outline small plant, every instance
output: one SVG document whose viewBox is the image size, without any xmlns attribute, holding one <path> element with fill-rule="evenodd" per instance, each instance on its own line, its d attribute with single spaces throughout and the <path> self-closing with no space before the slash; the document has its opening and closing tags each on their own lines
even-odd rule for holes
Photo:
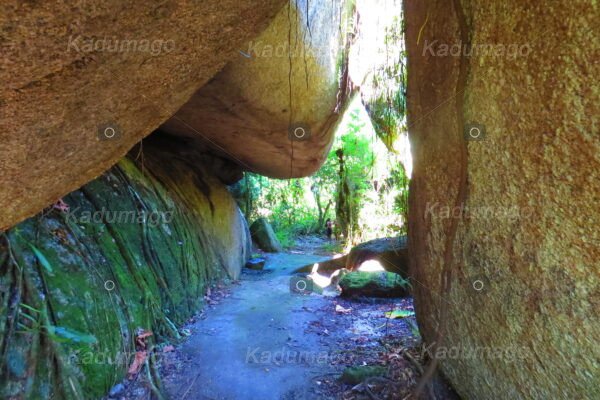
<svg viewBox="0 0 600 400">
<path fill-rule="evenodd" d="M 284 247 L 294 246 L 294 238 L 303 235 L 317 235 L 325 237 L 325 220 L 333 219 L 336 237 L 343 240 L 348 247 L 360 242 L 382 237 L 396 236 L 406 232 L 407 201 L 409 180 L 401 162 L 401 156 L 390 150 L 391 146 L 378 136 L 360 100 L 357 96 L 352 101 L 339 126 L 330 152 L 321 168 L 311 177 L 286 180 L 271 179 L 247 172 L 243 179 L 230 189 L 249 221 L 263 216 L 269 219 L 279 240 Z M 336 247 L 325 249 L 335 251 Z"/>
<path fill-rule="evenodd" d="M 56 326 L 50 324 L 45 309 L 40 310 L 24 303 L 20 303 L 19 317 L 23 317 L 26 321 L 17 321 L 17 326 L 20 330 L 16 333 L 42 333 L 56 343 L 63 343 L 68 342 L 77 343 L 92 344 L 97 343 L 97 339 L 92 335 L 81 333 L 66 327 Z"/>
<path fill-rule="evenodd" d="M 275 232 L 278 239 L 281 244 L 284 248 L 289 248 L 294 246 L 295 245 L 295 241 L 293 233 L 287 230 L 283 230 L 281 231 L 277 231 Z"/>
<path fill-rule="evenodd" d="M 343 248 L 343 244 L 336 242 L 331 242 L 323 245 L 322 248 L 323 251 L 333 253 L 338 253 L 342 252 Z"/>
</svg>

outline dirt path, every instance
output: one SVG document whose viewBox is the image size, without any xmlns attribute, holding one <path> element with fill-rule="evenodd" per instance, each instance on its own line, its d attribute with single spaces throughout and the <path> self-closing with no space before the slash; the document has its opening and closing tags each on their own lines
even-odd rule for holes
<svg viewBox="0 0 600 400">
<path fill-rule="evenodd" d="M 207 317 L 189 328 L 195 333 L 178 349 L 189 359 L 184 372 L 166 386 L 172 399 L 222 399 L 258 399 L 307 398 L 307 390 L 311 385 L 312 370 L 299 363 L 279 363 L 279 353 L 298 347 L 318 352 L 324 350 L 314 336 L 303 336 L 303 327 L 318 317 L 309 311 L 318 307 L 323 300 L 320 296 L 291 295 L 289 289 L 290 273 L 293 267 L 316 261 L 322 257 L 302 255 L 277 254 L 270 256 L 263 272 L 245 271 L 239 285 L 233 288 L 233 294 L 207 313 Z"/>
<path fill-rule="evenodd" d="M 264 271 L 244 271 L 239 283 L 232 286 L 217 304 L 210 305 L 197 321 L 187 327 L 192 334 L 165 361 L 162 373 L 164 386 L 171 399 L 225 400 L 252 399 L 337 399 L 353 387 L 339 383 L 337 378 L 346 366 L 367 363 L 381 363 L 382 344 L 377 341 L 387 334 L 395 338 L 401 338 L 402 346 L 413 346 L 417 340 L 408 320 L 387 320 L 383 313 L 394 308 L 412 309 L 411 299 L 399 299 L 379 301 L 367 300 L 359 303 L 341 299 L 334 294 L 326 295 L 319 294 L 301 295 L 290 292 L 290 273 L 297 267 L 324 259 L 316 255 L 280 253 L 268 256 Z M 344 313 L 335 310 L 338 305 L 348 310 Z"/>
</svg>

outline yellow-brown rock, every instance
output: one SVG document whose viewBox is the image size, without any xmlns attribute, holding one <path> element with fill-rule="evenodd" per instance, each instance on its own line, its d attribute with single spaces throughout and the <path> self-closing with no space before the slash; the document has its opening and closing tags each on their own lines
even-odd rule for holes
<svg viewBox="0 0 600 400">
<path fill-rule="evenodd" d="M 342 34 L 348 10 L 346 2 L 314 1 L 301 0 L 284 7 L 265 31 L 240 49 L 235 60 L 228 64 L 223 71 L 196 93 L 161 129 L 171 133 L 186 136 L 210 145 L 213 150 L 232 159 L 248 170 L 272 177 L 283 178 L 306 176 L 317 170 L 325 159 L 333 139 L 334 128 L 345 100 L 344 53 L 345 39 Z M 298 128 L 306 129 L 306 140 L 290 140 L 290 132 Z"/>
<path fill-rule="evenodd" d="M 409 61 L 409 126 L 415 163 L 411 191 L 409 239 L 417 316 L 425 341 L 435 343 L 442 309 L 447 309 L 445 340 L 431 347 L 441 361 L 441 368 L 463 399 L 600 399 L 600 267 L 600 211 L 600 141 L 597 118 L 600 114 L 597 78 L 600 74 L 598 60 L 597 2 L 575 1 L 565 3 L 505 1 L 406 1 L 407 41 Z M 440 290 L 446 240 L 456 222 L 457 229 L 453 247 L 451 287 L 448 293 Z M 486 132 L 483 140 L 464 140 L 463 127 L 476 123 Z M 466 183 L 464 201 L 455 202 L 461 182 Z"/>
<path fill-rule="evenodd" d="M 285 2 L 278 0 L 227 0 L 147 2 L 142 1 L 124 2 L 120 0 L 65 2 L 52 1 L 34 2 L 7 0 L 0 5 L 0 22 L 2 57 L 0 67 L 0 113 L 0 228 L 6 228 L 33 214 L 102 173 L 116 162 L 137 142 L 155 129 L 183 105 L 195 91 L 218 72 L 238 51 L 243 44 L 263 31 Z M 116 132 L 113 140 L 99 140 L 107 127 L 109 136 Z"/>
</svg>

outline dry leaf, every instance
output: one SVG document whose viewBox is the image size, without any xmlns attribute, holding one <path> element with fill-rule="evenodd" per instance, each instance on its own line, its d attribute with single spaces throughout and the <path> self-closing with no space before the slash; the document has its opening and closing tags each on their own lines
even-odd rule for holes
<svg viewBox="0 0 600 400">
<path fill-rule="evenodd" d="M 164 347 L 163 350 L 164 353 L 171 352 L 175 350 L 174 346 L 170 345 L 168 345 Z"/>
<path fill-rule="evenodd" d="M 55 204 L 54 202 L 53 208 L 62 212 L 68 212 L 70 208 L 62 199 L 59 199 Z"/>
<path fill-rule="evenodd" d="M 153 333 L 149 331 L 146 331 L 142 329 L 141 328 L 136 336 L 136 343 L 143 349 L 147 348 L 146 347 L 145 339 L 153 335 Z"/>
<path fill-rule="evenodd" d="M 128 374 L 130 375 L 130 379 L 135 375 L 137 375 L 141 369 L 142 365 L 145 363 L 147 356 L 147 351 L 137 351 L 134 360 L 128 370 Z"/>
<path fill-rule="evenodd" d="M 340 305 L 336 305 L 335 310 L 336 312 L 346 314 L 351 312 L 353 310 L 350 308 L 344 308 L 344 307 Z"/>
</svg>

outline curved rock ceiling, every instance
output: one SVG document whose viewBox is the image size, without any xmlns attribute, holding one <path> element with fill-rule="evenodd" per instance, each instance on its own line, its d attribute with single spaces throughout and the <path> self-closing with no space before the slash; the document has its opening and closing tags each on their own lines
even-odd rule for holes
<svg viewBox="0 0 600 400">
<path fill-rule="evenodd" d="M 0 228 L 6 228 L 37 212 L 100 174 L 114 164 L 137 142 L 170 117 L 232 58 L 239 57 L 239 49 L 249 40 L 261 33 L 284 4 L 283 0 L 210 0 L 199 2 L 166 2 L 160 3 L 111 1 L 66 3 L 58 2 L 28 2 L 10 0 L 0 3 L 0 24 L 3 57 L 0 66 L 0 79 L 3 83 L 0 94 L 1 119 L 0 124 Z"/>
<path fill-rule="evenodd" d="M 344 55 L 345 41 L 340 26 L 344 26 L 346 2 L 314 1 L 301 0 L 283 8 L 264 32 L 239 50 L 239 54 L 213 79 L 196 93 L 161 129 L 170 133 L 186 136 L 208 144 L 212 149 L 234 160 L 247 170 L 277 178 L 289 178 L 309 175 L 319 168 L 327 154 L 333 139 L 334 129 L 345 98 L 342 70 L 345 64 Z"/>
</svg>

